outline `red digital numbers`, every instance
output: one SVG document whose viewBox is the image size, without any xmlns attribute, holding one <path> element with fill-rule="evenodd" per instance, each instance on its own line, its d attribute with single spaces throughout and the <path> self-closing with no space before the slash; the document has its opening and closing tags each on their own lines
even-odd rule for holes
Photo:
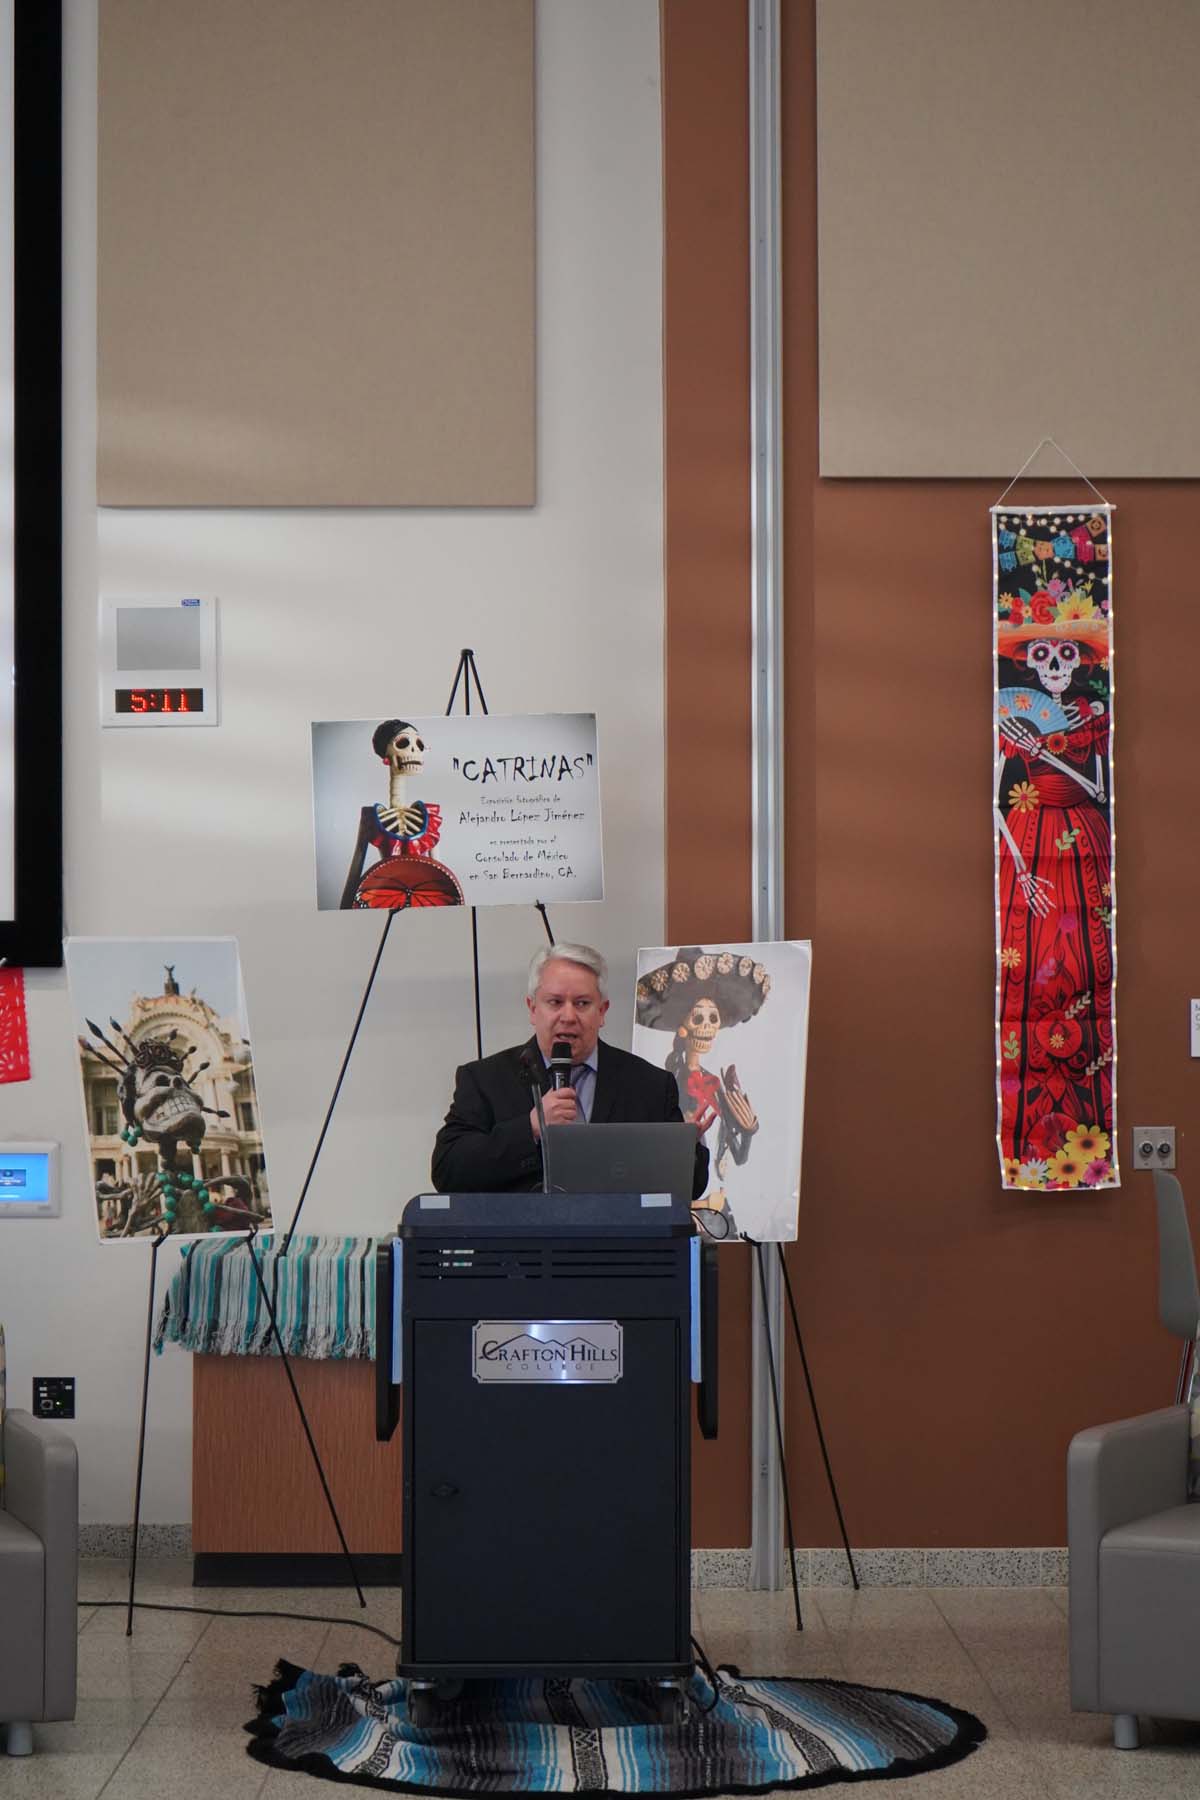
<svg viewBox="0 0 1200 1800">
<path fill-rule="evenodd" d="M 119 714 L 167 714 L 203 712 L 205 691 L 201 688 L 140 688 L 140 689 L 115 689 L 115 711 Z"/>
</svg>

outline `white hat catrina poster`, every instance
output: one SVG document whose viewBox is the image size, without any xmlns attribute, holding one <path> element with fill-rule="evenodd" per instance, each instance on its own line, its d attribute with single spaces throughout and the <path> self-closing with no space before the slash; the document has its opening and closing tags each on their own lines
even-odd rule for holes
<svg viewBox="0 0 1200 1800">
<path fill-rule="evenodd" d="M 805 940 L 778 943 L 664 946 L 641 949 L 638 954 L 633 1051 L 676 1076 L 683 1117 L 697 1124 L 710 1155 L 709 1184 L 696 1212 L 698 1221 L 712 1239 L 746 1237 L 761 1241 L 791 1241 L 796 1239 L 802 1148 L 812 944 Z"/>
</svg>

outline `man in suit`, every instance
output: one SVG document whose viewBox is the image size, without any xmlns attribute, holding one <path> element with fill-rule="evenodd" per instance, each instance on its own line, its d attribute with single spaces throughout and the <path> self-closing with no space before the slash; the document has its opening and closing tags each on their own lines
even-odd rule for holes
<svg viewBox="0 0 1200 1800">
<path fill-rule="evenodd" d="M 599 1033 L 608 1009 L 606 961 L 598 952 L 584 945 L 560 944 L 539 949 L 530 964 L 526 1003 L 534 1035 L 528 1042 L 458 1068 L 452 1104 L 436 1140 L 432 1161 L 432 1183 L 439 1192 L 532 1191 L 542 1188 L 540 1125 L 530 1092 L 535 1080 L 544 1091 L 543 1110 L 547 1125 L 587 1122 L 683 1122 L 674 1075 L 600 1040 Z M 554 1042 L 570 1044 L 572 1061 L 571 1086 L 549 1089 L 548 1063 Z M 701 1196 L 707 1183 L 708 1151 L 697 1141 L 693 1197 Z"/>
</svg>

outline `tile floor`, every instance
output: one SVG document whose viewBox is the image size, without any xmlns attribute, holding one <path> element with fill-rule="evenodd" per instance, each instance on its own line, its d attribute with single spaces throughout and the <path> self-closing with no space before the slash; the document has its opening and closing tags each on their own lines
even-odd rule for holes
<svg viewBox="0 0 1200 1800">
<path fill-rule="evenodd" d="M 790 1596 L 707 1589 L 695 1594 L 695 1627 L 711 1657 L 759 1673 L 827 1674 L 939 1696 L 979 1715 L 989 1728 L 989 1740 L 968 1761 L 903 1788 L 903 1800 L 1107 1800 L 1109 1796 L 1200 1796 L 1200 1726 L 1161 1726 L 1145 1731 L 1143 1749 L 1129 1754 L 1111 1749 L 1108 1719 L 1070 1713 L 1068 1705 L 1065 1590 L 953 1588 L 804 1589 L 805 1631 L 795 1634 Z M 345 1617 L 345 1624 L 219 1619 L 203 1615 L 138 1613 L 132 1640 L 124 1637 L 124 1611 L 87 1606 L 86 1601 L 121 1597 L 128 1583 L 123 1563 L 95 1560 L 82 1567 L 78 1717 L 73 1723 L 35 1727 L 35 1755 L 21 1761 L 0 1756 L 0 1791 L 6 1800 L 125 1800 L 277 1800 L 285 1794 L 311 1800 L 323 1790 L 310 1777 L 267 1769 L 247 1757 L 242 1724 L 253 1714 L 252 1684 L 268 1680 L 277 1657 L 328 1669 L 350 1660 L 381 1676 L 391 1672 L 395 1655 L 386 1643 L 356 1628 L 355 1616 L 399 1635 L 399 1594 L 369 1589 L 366 1615 L 344 1590 L 194 1590 L 188 1562 L 147 1561 L 139 1575 L 139 1598 L 188 1606 L 267 1607 Z"/>
</svg>

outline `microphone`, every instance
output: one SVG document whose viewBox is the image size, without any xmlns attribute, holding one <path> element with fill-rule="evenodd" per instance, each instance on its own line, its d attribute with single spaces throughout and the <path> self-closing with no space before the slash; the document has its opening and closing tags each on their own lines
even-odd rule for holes
<svg viewBox="0 0 1200 1800">
<path fill-rule="evenodd" d="M 551 1052 L 548 1064 L 551 1080 L 551 1085 L 555 1090 L 571 1086 L 572 1051 L 570 1043 L 565 1040 L 556 1040 L 552 1045 Z"/>
</svg>

